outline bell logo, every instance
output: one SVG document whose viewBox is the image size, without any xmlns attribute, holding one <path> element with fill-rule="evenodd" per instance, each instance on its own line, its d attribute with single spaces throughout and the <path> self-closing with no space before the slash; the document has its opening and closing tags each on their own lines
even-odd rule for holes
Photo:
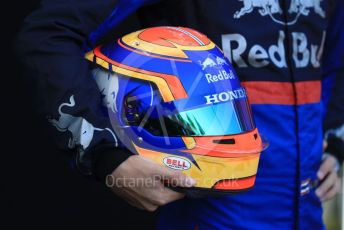
<svg viewBox="0 0 344 230">
<path fill-rule="evenodd" d="M 163 163 L 168 167 L 175 170 L 187 170 L 191 168 L 191 164 L 188 160 L 178 157 L 171 156 L 163 159 Z"/>
</svg>

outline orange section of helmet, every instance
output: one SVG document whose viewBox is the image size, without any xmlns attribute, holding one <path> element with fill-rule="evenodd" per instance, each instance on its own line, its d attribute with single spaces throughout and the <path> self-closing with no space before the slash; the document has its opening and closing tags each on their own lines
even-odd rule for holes
<svg viewBox="0 0 344 230">
<path fill-rule="evenodd" d="M 193 137 L 182 137 L 182 139 L 185 144 L 187 148 L 188 149 L 192 149 L 196 147 L 196 143 Z"/>
<path fill-rule="evenodd" d="M 177 76 L 160 73 L 148 71 L 146 70 L 136 68 L 122 64 L 110 59 L 101 52 L 100 47 L 96 47 L 94 51 L 95 56 L 107 62 L 108 63 L 118 67 L 130 70 L 136 72 L 141 73 L 152 76 L 152 78 L 147 80 L 155 83 L 154 78 L 154 77 L 159 78 L 161 78 L 166 81 L 169 88 L 165 88 L 161 89 L 159 88 L 159 91 L 162 92 L 166 90 L 170 90 L 174 97 L 174 100 L 182 99 L 187 97 L 187 94 L 181 82 Z M 135 79 L 134 75 L 129 77 L 134 77 Z M 159 87 L 157 83 L 156 85 Z M 116 72 L 115 68 L 114 71 Z"/>
<path fill-rule="evenodd" d="M 195 30 L 189 28 L 183 27 L 178 27 L 180 28 L 186 31 L 187 31 L 195 36 L 200 40 L 206 45 L 210 44 L 211 42 L 207 36 Z"/>
<path fill-rule="evenodd" d="M 169 60 L 181 62 L 190 62 L 188 63 L 192 62 L 191 60 L 187 59 L 178 59 L 170 57 L 165 57 L 152 54 L 146 51 L 142 51 L 136 50 L 127 46 L 124 45 L 120 39 L 118 39 L 118 44 L 123 48 L 139 54 L 142 55 L 151 57 L 156 58 L 167 60 Z"/>
<path fill-rule="evenodd" d="M 242 154 L 249 154 L 260 153 L 263 149 L 263 144 L 259 134 L 257 128 L 252 131 L 246 133 L 234 135 L 218 136 L 207 136 L 193 137 L 196 143 L 195 148 L 182 151 L 198 155 L 204 155 L 218 157 L 242 157 Z M 222 141 L 231 139 L 236 143 L 230 144 L 225 144 L 217 143 L 218 141 Z"/>
<path fill-rule="evenodd" d="M 173 44 L 177 44 L 183 46 L 201 46 L 200 41 L 205 45 L 210 43 L 209 39 L 205 36 L 201 34 L 190 29 L 183 28 L 179 27 L 178 28 L 170 27 L 155 27 L 144 30 L 139 34 L 139 38 L 144 41 L 163 46 L 170 47 L 177 47 Z"/>
<path fill-rule="evenodd" d="M 255 183 L 256 175 L 250 177 L 238 179 L 230 179 L 222 180 L 216 183 L 213 188 L 215 189 L 224 190 L 238 190 L 247 189 L 253 187 L 254 183 Z"/>
</svg>

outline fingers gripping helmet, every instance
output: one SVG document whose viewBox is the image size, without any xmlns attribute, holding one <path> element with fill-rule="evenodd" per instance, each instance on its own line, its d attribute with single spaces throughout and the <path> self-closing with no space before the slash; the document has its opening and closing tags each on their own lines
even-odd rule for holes
<svg viewBox="0 0 344 230">
<path fill-rule="evenodd" d="M 123 145 L 135 153 L 146 157 L 163 166 L 178 170 L 195 178 L 197 183 L 193 191 L 202 191 L 212 193 L 223 193 L 244 191 L 254 186 L 260 153 L 265 148 L 266 144 L 262 139 L 256 127 L 252 116 L 245 89 L 241 86 L 235 71 L 220 49 L 204 35 L 192 29 L 177 27 L 154 27 L 132 33 L 108 44 L 98 47 L 86 54 L 86 58 L 98 66 L 93 72 L 96 81 L 104 96 L 104 103 L 113 126 Z"/>
</svg>

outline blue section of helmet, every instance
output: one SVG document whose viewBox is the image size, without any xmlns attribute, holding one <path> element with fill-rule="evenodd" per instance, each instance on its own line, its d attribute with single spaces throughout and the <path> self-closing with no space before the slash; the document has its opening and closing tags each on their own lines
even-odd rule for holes
<svg viewBox="0 0 344 230">
<path fill-rule="evenodd" d="M 159 136 L 155 136 L 151 134 L 147 131 L 141 127 L 135 126 L 130 127 L 130 128 L 136 138 L 133 140 L 136 140 L 138 136 L 139 137 L 143 138 L 143 142 L 141 143 L 135 143 L 139 146 L 146 149 L 154 149 L 155 151 L 166 152 L 165 150 L 168 149 L 185 149 L 185 144 L 182 139 L 183 138 L 177 137 L 171 137 L 165 136 L 167 137 Z"/>
<path fill-rule="evenodd" d="M 200 51 L 185 51 L 186 54 L 192 62 L 185 62 L 156 58 L 130 51 L 122 47 L 117 43 L 111 43 L 102 47 L 101 52 L 110 59 L 122 64 L 128 66 L 153 72 L 167 74 L 177 76 L 180 80 L 189 97 L 208 94 L 216 93 L 231 90 L 235 90 L 241 88 L 238 78 L 233 68 L 229 62 L 224 56 L 222 52 L 216 47 L 210 50 Z"/>
</svg>

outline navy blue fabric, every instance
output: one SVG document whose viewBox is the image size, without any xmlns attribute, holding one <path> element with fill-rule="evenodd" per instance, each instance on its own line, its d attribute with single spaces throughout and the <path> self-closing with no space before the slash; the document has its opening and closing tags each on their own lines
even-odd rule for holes
<svg viewBox="0 0 344 230">
<path fill-rule="evenodd" d="M 324 125 L 324 131 L 337 128 L 344 124 L 344 92 L 343 88 L 344 84 L 344 60 L 343 56 L 344 50 L 344 2 L 339 0 L 334 9 L 335 11 L 335 15 L 330 22 L 327 34 L 327 41 L 325 44 L 324 63 L 323 68 L 324 72 L 323 87 L 323 96 L 325 120 Z M 333 93 L 334 97 L 330 97 Z M 328 112 L 326 112 L 328 107 Z"/>
<path fill-rule="evenodd" d="M 135 12 L 139 7 L 157 2 L 159 2 L 159 0 L 119 0 L 114 10 L 112 8 L 112 11 L 110 15 L 105 19 L 103 23 L 98 26 L 96 30 L 92 31 L 92 32 L 88 37 L 88 42 L 85 44 L 89 45 L 84 48 L 87 50 L 92 49 L 97 43 L 100 40 L 107 35 L 108 35 L 108 32 L 112 30 L 116 27 L 129 15 Z"/>
</svg>

